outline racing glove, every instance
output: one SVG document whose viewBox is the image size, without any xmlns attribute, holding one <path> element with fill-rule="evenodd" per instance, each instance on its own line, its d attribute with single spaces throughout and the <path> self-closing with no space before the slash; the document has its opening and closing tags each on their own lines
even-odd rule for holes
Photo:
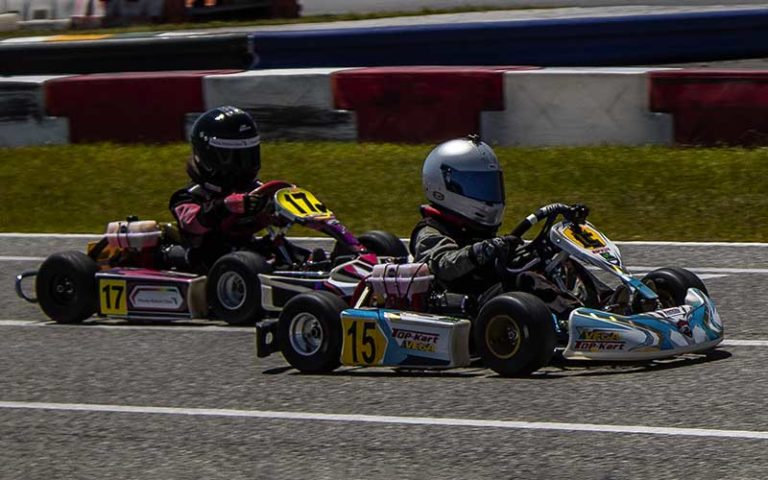
<svg viewBox="0 0 768 480">
<path fill-rule="evenodd" d="M 227 210 L 232 213 L 238 214 L 242 214 L 246 212 L 245 204 L 245 200 L 246 194 L 240 193 L 233 193 L 224 198 L 224 204 Z"/>
<path fill-rule="evenodd" d="M 508 258 L 509 254 L 515 250 L 515 248 L 522 244 L 522 240 L 519 237 L 511 235 L 507 235 L 484 240 L 473 244 L 471 248 L 471 257 L 478 266 L 486 265 L 498 258 L 504 261 Z"/>
<path fill-rule="evenodd" d="M 245 196 L 244 201 L 245 211 L 249 213 L 256 213 L 262 211 L 266 206 L 269 200 L 269 198 L 259 194 L 255 193 L 250 193 Z"/>
<path fill-rule="evenodd" d="M 251 193 L 233 193 L 224 198 L 224 203 L 228 211 L 235 214 L 256 213 L 263 209 L 266 204 L 266 198 L 260 195 Z"/>
</svg>

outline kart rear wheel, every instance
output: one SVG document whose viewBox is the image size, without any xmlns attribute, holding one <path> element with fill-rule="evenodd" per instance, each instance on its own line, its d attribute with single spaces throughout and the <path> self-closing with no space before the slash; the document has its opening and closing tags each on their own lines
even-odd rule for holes
<svg viewBox="0 0 768 480">
<path fill-rule="evenodd" d="M 678 306 L 685 304 L 685 298 L 689 288 L 696 288 L 702 291 L 705 295 L 709 295 L 706 287 L 700 278 L 693 273 L 685 269 L 677 267 L 668 267 L 655 270 L 649 273 L 643 277 L 642 282 L 651 286 L 658 295 L 660 304 L 662 308 L 668 308 Z M 635 306 L 638 307 L 642 301 L 637 294 L 635 301 Z M 648 308 L 644 309 L 640 308 L 640 310 L 648 311 Z"/>
<path fill-rule="evenodd" d="M 314 291 L 297 295 L 287 303 L 280 314 L 278 326 L 278 336 L 281 352 L 290 365 L 304 373 L 324 373 L 332 371 L 340 365 L 342 338 L 340 313 L 349 306 L 340 298 L 326 291 Z"/>
<path fill-rule="evenodd" d="M 366 249 L 378 256 L 399 257 L 408 257 L 408 251 L 403 242 L 396 236 L 390 232 L 379 230 L 372 230 L 364 233 L 357 237 Z"/>
<path fill-rule="evenodd" d="M 555 351 L 556 339 L 552 315 L 547 306 L 538 298 L 532 294 L 521 292 L 513 292 L 500 295 L 487 302 L 480 311 L 475 321 L 473 330 L 477 350 L 485 364 L 498 374 L 506 377 L 527 375 L 549 363 Z"/>
<path fill-rule="evenodd" d="M 216 261 L 210 271 L 207 279 L 206 292 L 210 309 L 216 317 L 232 325 L 253 325 L 265 315 L 261 305 L 261 285 L 258 277 L 258 273 L 268 273 L 272 270 L 262 255 L 253 252 L 247 251 L 238 251 L 223 256 Z"/>
<path fill-rule="evenodd" d="M 50 255 L 42 264 L 36 278 L 36 294 L 42 310 L 50 318 L 59 323 L 79 323 L 93 315 L 97 310 L 97 294 L 95 274 L 99 271 L 96 262 L 85 254 L 78 251 L 67 251 Z"/>
</svg>

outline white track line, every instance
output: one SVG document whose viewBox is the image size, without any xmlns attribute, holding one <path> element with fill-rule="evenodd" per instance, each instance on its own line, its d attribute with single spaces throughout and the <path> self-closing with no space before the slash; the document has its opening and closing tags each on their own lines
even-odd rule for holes
<svg viewBox="0 0 768 480">
<path fill-rule="evenodd" d="M 747 340 L 729 339 L 725 339 L 720 345 L 724 346 L 745 347 L 768 347 L 768 340 Z"/>
<path fill-rule="evenodd" d="M 27 320 L 0 320 L 0 327 L 50 327 L 68 329 L 80 328 L 87 329 L 128 330 L 159 331 L 189 332 L 202 333 L 210 333 L 214 332 L 219 333 L 241 333 L 246 332 L 251 333 L 255 331 L 254 327 L 239 327 L 229 326 L 207 325 L 202 324 L 198 326 L 190 325 L 128 325 L 90 324 L 68 325 L 54 323 L 49 321 Z"/>
<path fill-rule="evenodd" d="M 71 238 L 72 239 L 98 239 L 102 234 L 71 234 L 49 233 L 0 233 L 0 238 L 40 238 L 63 239 Z"/>
<path fill-rule="evenodd" d="M 758 242 L 698 242 L 660 241 L 615 241 L 614 243 L 621 245 L 657 246 L 668 246 L 691 247 L 754 247 L 763 248 L 768 247 L 768 243 Z"/>
<path fill-rule="evenodd" d="M 768 274 L 768 268 L 744 268 L 722 267 L 705 267 L 687 266 L 684 268 L 698 273 L 709 274 Z M 647 266 L 628 266 L 627 268 L 632 272 L 648 272 L 663 267 Z"/>
<path fill-rule="evenodd" d="M 140 406 L 118 405 L 27 402 L 0 402 L 0 409 L 50 410 L 57 411 L 139 414 L 158 414 L 169 415 L 250 418 L 277 420 L 310 421 L 324 421 L 354 423 L 463 427 L 505 429 L 634 434 L 641 434 L 661 436 L 681 436 L 768 440 L 768 431 L 730 430 L 699 428 L 660 427 L 634 425 L 619 425 L 491 420 L 451 418 L 337 414 L 250 410 Z"/>
<path fill-rule="evenodd" d="M 34 261 L 41 262 L 46 259 L 43 257 L 21 256 L 0 256 L 0 261 L 10 261 L 14 262 L 27 261 Z"/>
</svg>

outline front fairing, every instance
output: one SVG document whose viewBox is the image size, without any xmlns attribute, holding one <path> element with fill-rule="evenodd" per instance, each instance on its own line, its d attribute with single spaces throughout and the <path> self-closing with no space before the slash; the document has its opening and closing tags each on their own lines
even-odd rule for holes
<svg viewBox="0 0 768 480">
<path fill-rule="evenodd" d="M 292 187 L 279 189 L 274 195 L 275 212 L 277 216 L 286 220 L 288 224 L 285 229 L 294 223 L 326 234 L 348 246 L 354 252 L 362 252 L 362 247 L 357 239 L 335 216 L 332 211 L 328 208 L 309 191 L 292 185 Z"/>
<path fill-rule="evenodd" d="M 657 298 L 657 294 L 639 280 L 633 277 L 629 270 L 624 265 L 619 248 L 589 222 L 580 225 L 576 225 L 569 221 L 563 221 L 552 226 L 549 235 L 550 242 L 572 257 L 577 259 L 587 264 L 592 265 L 617 277 L 624 283 L 640 293 L 644 298 L 651 299 Z"/>
<path fill-rule="evenodd" d="M 578 308 L 571 313 L 569 320 L 569 342 L 563 354 L 565 358 L 620 361 L 660 359 L 686 353 L 700 352 L 714 347 L 723 340 L 723 325 L 713 301 L 698 289 L 689 288 L 684 305 L 645 313 L 626 316 L 588 308 Z"/>
</svg>

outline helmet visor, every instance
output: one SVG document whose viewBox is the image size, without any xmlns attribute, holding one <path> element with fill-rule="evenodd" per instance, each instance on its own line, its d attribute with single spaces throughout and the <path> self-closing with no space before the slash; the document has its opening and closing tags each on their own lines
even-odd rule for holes
<svg viewBox="0 0 768 480">
<path fill-rule="evenodd" d="M 212 138 L 209 143 L 214 146 L 219 158 L 219 164 L 223 173 L 234 175 L 257 175 L 260 168 L 260 147 L 259 136 L 251 138 L 243 139 L 224 139 Z"/>
<path fill-rule="evenodd" d="M 502 172 L 498 170 L 490 171 L 462 171 L 446 165 L 442 166 L 443 177 L 447 190 L 472 199 L 485 202 L 500 203 L 505 203 L 505 198 L 503 176 Z"/>
</svg>

